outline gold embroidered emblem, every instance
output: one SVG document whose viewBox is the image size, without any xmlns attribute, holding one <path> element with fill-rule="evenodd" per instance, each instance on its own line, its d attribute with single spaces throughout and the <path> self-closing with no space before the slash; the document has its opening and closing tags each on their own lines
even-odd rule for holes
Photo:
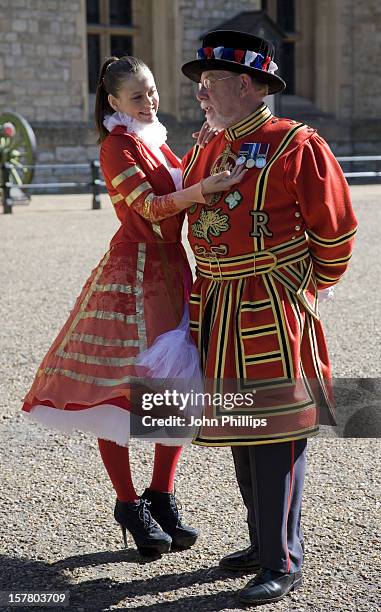
<svg viewBox="0 0 381 612">
<path fill-rule="evenodd" d="M 230 164 L 233 168 L 236 162 L 237 156 L 231 150 L 231 143 L 227 143 L 224 150 L 222 152 L 215 160 L 210 170 L 210 175 L 214 175 L 224 171 L 228 169 Z M 212 206 L 216 204 L 221 198 L 224 192 L 219 192 L 214 194 L 208 198 L 207 205 Z"/>
<path fill-rule="evenodd" d="M 192 231 L 195 237 L 205 239 L 208 243 L 212 243 L 209 237 L 209 234 L 218 237 L 224 232 L 230 229 L 229 220 L 229 216 L 225 214 L 220 214 L 221 209 L 213 210 L 208 210 L 202 209 L 198 220 L 192 224 Z"/>
</svg>

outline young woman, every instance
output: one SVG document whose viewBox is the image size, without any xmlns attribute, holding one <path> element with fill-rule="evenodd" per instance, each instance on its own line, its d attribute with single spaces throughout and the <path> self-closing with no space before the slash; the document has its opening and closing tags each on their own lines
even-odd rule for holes
<svg viewBox="0 0 381 612">
<path fill-rule="evenodd" d="M 24 401 L 23 410 L 34 420 L 65 431 L 80 430 L 97 435 L 101 457 L 117 495 L 114 517 L 121 525 L 125 543 L 127 530 L 131 533 L 140 552 L 145 555 L 167 552 L 171 545 L 187 549 L 197 540 L 197 530 L 182 524 L 173 491 L 175 470 L 182 448 L 171 439 L 164 444 L 156 443 L 152 481 L 141 497 L 135 492 L 130 467 L 128 445 L 132 415 L 132 395 L 139 380 L 137 364 L 141 354 L 147 354 L 157 338 L 163 339 L 184 321 L 183 316 L 191 285 L 191 273 L 181 241 L 181 230 L 186 208 L 197 203 L 204 204 L 206 194 L 227 190 L 241 179 L 243 171 L 239 169 L 211 176 L 186 189 L 181 189 L 180 161 L 165 143 L 166 131 L 156 118 L 159 98 L 152 73 L 142 61 L 133 57 L 111 58 L 102 65 L 96 96 L 96 122 L 101 146 L 100 160 L 108 191 L 121 225 L 111 241 L 109 249 L 86 283 L 67 321 L 43 360 L 33 384 Z M 197 350 L 186 340 L 178 349 L 177 367 L 184 360 L 194 364 Z"/>
</svg>

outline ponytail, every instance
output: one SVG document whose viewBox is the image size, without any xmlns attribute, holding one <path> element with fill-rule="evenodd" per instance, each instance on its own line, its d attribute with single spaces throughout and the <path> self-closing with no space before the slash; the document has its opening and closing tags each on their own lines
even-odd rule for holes
<svg viewBox="0 0 381 612">
<path fill-rule="evenodd" d="M 105 115 L 110 114 L 114 112 L 108 101 L 108 93 L 105 88 L 104 83 L 104 76 L 109 65 L 118 60 L 118 57 L 109 57 L 104 62 L 101 68 L 96 91 L 95 110 L 95 122 L 98 135 L 97 145 L 99 144 L 105 139 L 108 134 L 108 132 L 103 123 Z"/>
<path fill-rule="evenodd" d="M 97 85 L 95 107 L 95 123 L 98 134 L 97 144 L 99 144 L 106 138 L 109 133 L 103 124 L 105 116 L 115 113 L 114 109 L 110 105 L 108 99 L 109 94 L 117 97 L 118 91 L 123 81 L 131 75 L 148 68 L 142 60 L 131 56 L 126 56 L 119 58 L 113 56 L 106 59 L 101 68 Z"/>
</svg>

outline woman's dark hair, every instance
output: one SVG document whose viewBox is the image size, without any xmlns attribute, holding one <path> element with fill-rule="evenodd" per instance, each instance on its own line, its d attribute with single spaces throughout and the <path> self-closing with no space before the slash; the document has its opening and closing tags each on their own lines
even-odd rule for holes
<svg viewBox="0 0 381 612">
<path fill-rule="evenodd" d="M 105 139 L 109 132 L 103 124 L 104 116 L 115 112 L 108 102 L 108 95 L 111 94 L 116 97 L 123 81 L 130 76 L 138 73 L 148 68 L 145 63 L 141 60 L 132 56 L 124 56 L 120 58 L 114 57 L 110 57 L 105 60 L 100 71 L 96 93 L 95 110 L 95 122 L 98 133 L 98 138 L 97 143 L 99 144 Z"/>
</svg>

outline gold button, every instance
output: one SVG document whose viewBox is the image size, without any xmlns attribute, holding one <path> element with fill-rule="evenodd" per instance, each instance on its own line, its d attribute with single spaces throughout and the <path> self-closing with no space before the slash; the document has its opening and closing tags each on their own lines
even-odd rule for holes
<svg viewBox="0 0 381 612">
<path fill-rule="evenodd" d="M 300 213 L 299 212 L 295 212 L 295 217 L 300 217 Z"/>
<path fill-rule="evenodd" d="M 300 225 L 296 225 L 295 228 L 295 230 L 299 231 L 301 228 L 301 226 Z"/>
<path fill-rule="evenodd" d="M 299 202 L 297 201 L 294 203 L 297 205 L 299 205 Z"/>
<path fill-rule="evenodd" d="M 296 239 L 296 237 L 294 234 L 291 238 L 292 240 Z"/>
</svg>

